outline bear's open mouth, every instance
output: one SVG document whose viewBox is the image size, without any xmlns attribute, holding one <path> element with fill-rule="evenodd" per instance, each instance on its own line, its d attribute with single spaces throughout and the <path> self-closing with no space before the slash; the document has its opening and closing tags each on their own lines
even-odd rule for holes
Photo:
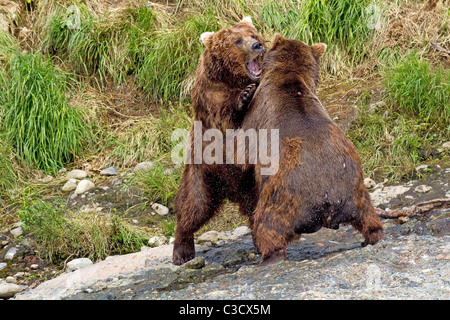
<svg viewBox="0 0 450 320">
<path fill-rule="evenodd" d="M 260 78 L 262 70 L 261 69 L 258 63 L 259 58 L 256 58 L 246 63 L 247 70 L 249 74 L 252 79 L 256 79 Z"/>
</svg>

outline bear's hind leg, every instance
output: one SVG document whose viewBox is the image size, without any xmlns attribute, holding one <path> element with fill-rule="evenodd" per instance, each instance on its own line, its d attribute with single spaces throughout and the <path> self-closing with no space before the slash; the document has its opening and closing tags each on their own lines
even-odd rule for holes
<svg viewBox="0 0 450 320">
<path fill-rule="evenodd" d="M 294 237 L 295 233 L 293 229 L 293 224 L 288 221 L 282 221 L 279 219 L 275 219 L 275 215 L 277 215 L 274 211 L 267 208 L 260 209 L 259 205 L 255 211 L 253 229 L 253 235 L 254 243 L 261 253 L 262 259 L 260 266 L 265 266 L 286 259 L 287 247 L 289 243 Z"/>
<path fill-rule="evenodd" d="M 217 211 L 220 207 L 223 201 L 223 197 L 220 192 L 214 189 L 205 178 L 200 166 L 192 165 L 186 165 L 182 178 L 179 191 L 176 200 L 176 214 L 177 222 L 173 253 L 173 264 L 180 265 L 194 258 L 195 256 L 194 237 L 194 233 L 210 219 Z"/>
<path fill-rule="evenodd" d="M 365 239 L 360 245 L 364 247 L 369 244 L 373 245 L 383 238 L 384 235 L 383 228 L 381 221 L 374 208 L 370 203 L 361 213 L 359 218 L 350 224 L 363 235 Z"/>
</svg>

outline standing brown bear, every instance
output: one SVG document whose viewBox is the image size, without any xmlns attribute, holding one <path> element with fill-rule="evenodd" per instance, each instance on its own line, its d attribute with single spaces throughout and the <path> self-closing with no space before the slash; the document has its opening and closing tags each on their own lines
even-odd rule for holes
<svg viewBox="0 0 450 320">
<path fill-rule="evenodd" d="M 383 227 L 371 203 L 370 197 L 363 183 L 363 175 L 359 159 L 354 146 L 329 116 L 315 94 L 320 72 L 318 62 L 326 49 L 326 45 L 320 43 L 311 46 L 299 41 L 285 39 L 279 35 L 275 36 L 271 49 L 266 53 L 263 64 L 263 72 L 259 86 L 255 93 L 242 127 L 245 130 L 249 128 L 262 129 L 279 129 L 279 150 L 269 150 L 273 152 L 279 152 L 279 163 L 278 170 L 274 175 L 261 176 L 260 172 L 263 165 L 255 164 L 255 176 L 259 191 L 259 199 L 253 217 L 253 235 L 255 244 L 262 253 L 262 266 L 285 258 L 287 245 L 302 233 L 312 233 L 323 227 L 337 229 L 340 223 L 348 223 L 361 232 L 365 239 L 362 245 L 374 244 L 383 236 Z"/>
<path fill-rule="evenodd" d="M 250 18 L 246 17 L 240 22 L 229 28 L 225 28 L 215 33 L 208 32 L 201 35 L 201 40 L 205 46 L 205 50 L 200 59 L 192 92 L 192 98 L 195 121 L 201 121 L 203 133 L 207 130 L 212 128 L 219 129 L 225 135 L 227 129 L 236 129 L 240 126 L 247 111 L 247 107 L 256 89 L 255 83 L 261 75 L 261 64 L 264 52 L 264 43 L 262 38 L 254 27 Z M 194 153 L 192 153 L 185 166 L 175 204 L 177 223 L 173 255 L 173 262 L 178 265 L 190 260 L 195 256 L 194 242 L 194 233 L 216 213 L 226 198 L 234 202 L 239 203 L 241 212 L 248 215 L 253 213 L 257 199 L 257 192 L 255 186 L 254 171 L 233 165 L 219 164 L 194 163 Z M 194 128 L 191 128 L 189 139 L 192 151 L 194 148 Z M 202 149 L 206 148 L 204 143 Z"/>
</svg>

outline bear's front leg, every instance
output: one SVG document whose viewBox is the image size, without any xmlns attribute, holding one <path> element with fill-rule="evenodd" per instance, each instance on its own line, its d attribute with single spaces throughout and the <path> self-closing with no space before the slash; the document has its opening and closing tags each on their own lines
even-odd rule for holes
<svg viewBox="0 0 450 320">
<path fill-rule="evenodd" d="M 238 109 L 241 110 L 246 109 L 249 104 L 251 101 L 257 88 L 257 85 L 253 83 L 245 87 L 244 89 L 241 93 L 239 98 L 240 100 L 238 105 Z"/>
</svg>

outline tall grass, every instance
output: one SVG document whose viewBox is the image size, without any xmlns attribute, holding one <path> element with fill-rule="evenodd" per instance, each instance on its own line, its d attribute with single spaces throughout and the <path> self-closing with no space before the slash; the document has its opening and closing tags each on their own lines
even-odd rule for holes
<svg viewBox="0 0 450 320">
<path fill-rule="evenodd" d="M 62 261 L 70 256 L 75 257 L 87 257 L 93 260 L 103 259 L 109 255 L 126 253 L 138 251 L 149 240 L 143 232 L 127 223 L 115 215 L 110 219 L 103 215 L 94 215 L 90 213 L 67 211 L 64 205 L 37 200 L 23 205 L 23 209 L 19 211 L 19 216 L 23 224 L 23 229 L 34 235 L 40 256 L 54 263 Z"/>
<path fill-rule="evenodd" d="M 1 152 L 0 157 L 0 200 L 6 200 L 12 190 L 16 188 L 18 184 L 18 176 L 16 170 L 13 165 L 15 163 L 14 159 L 14 155 L 12 151 L 12 147 L 0 136 L 0 148 Z"/>
<path fill-rule="evenodd" d="M 169 163 L 172 149 L 176 144 L 170 139 L 174 129 L 189 129 L 191 124 L 191 118 L 186 109 L 182 106 L 174 106 L 167 110 L 162 110 L 158 118 L 150 116 L 140 119 L 134 119 L 126 121 L 116 127 L 116 129 L 106 134 L 102 145 L 102 149 L 107 151 L 106 163 L 115 165 L 121 167 L 130 167 L 142 161 L 157 161 Z"/>
<path fill-rule="evenodd" d="M 342 74 L 342 67 L 355 64 L 362 61 L 367 40 L 371 38 L 372 30 L 368 29 L 366 9 L 369 2 L 357 0 L 321 0 L 291 1 L 287 2 L 271 0 L 263 0 L 260 7 L 259 15 L 263 25 L 271 31 L 278 32 L 289 38 L 300 40 L 310 44 L 321 42 L 328 44 L 328 52 L 322 64 L 328 71 L 334 74 Z"/>
<path fill-rule="evenodd" d="M 150 7 L 144 6 L 129 8 L 119 15 L 110 13 L 106 16 L 96 16 L 84 6 L 80 5 L 80 25 L 73 27 L 68 23 L 68 18 L 65 7 L 59 7 L 49 19 L 43 43 L 43 50 L 61 58 L 78 74 L 86 76 L 96 76 L 102 85 L 107 78 L 119 83 L 123 82 L 127 76 L 133 72 L 140 58 L 139 54 L 141 50 L 141 40 L 153 32 L 155 20 L 154 15 Z"/>
<path fill-rule="evenodd" d="M 147 38 L 143 43 L 144 49 L 142 53 L 144 57 L 136 72 L 136 76 L 139 84 L 144 90 L 149 98 L 166 102 L 180 99 L 180 96 L 183 91 L 182 85 L 184 80 L 189 76 L 194 74 L 199 58 L 203 50 L 203 46 L 199 40 L 200 34 L 206 31 L 215 31 L 219 29 L 219 25 L 215 16 L 210 12 L 203 12 L 205 13 L 190 16 L 180 21 L 173 26 L 158 30 L 153 36 Z"/>
<path fill-rule="evenodd" d="M 56 171 L 82 151 L 83 146 L 91 139 L 90 126 L 85 122 L 79 109 L 70 105 L 68 99 L 69 88 L 67 75 L 54 67 L 50 61 L 38 53 L 25 54 L 17 53 L 8 63 L 4 81 L 1 85 L 0 100 L 4 103 L 1 114 L 2 126 L 8 139 L 17 151 L 19 155 L 25 159 L 28 164 L 33 164 L 38 168 L 50 173 Z"/>
<path fill-rule="evenodd" d="M 371 110 L 366 106 L 360 109 L 358 118 L 348 133 L 360 152 L 365 172 L 373 175 L 380 180 L 386 178 L 393 180 L 404 178 L 412 178 L 417 174 L 415 167 L 422 162 L 434 159 L 432 151 L 440 141 L 447 141 L 450 137 L 450 105 L 448 101 L 450 94 L 450 74 L 449 70 L 435 68 L 428 62 L 422 59 L 414 53 L 409 53 L 402 59 L 395 60 L 392 64 L 385 66 L 383 72 L 383 82 L 387 90 L 385 99 L 388 103 L 386 108 Z"/>
<path fill-rule="evenodd" d="M 384 71 L 384 83 L 388 93 L 390 101 L 397 106 L 399 112 L 403 112 L 419 119 L 423 122 L 430 122 L 448 130 L 450 125 L 450 71 L 447 69 L 432 67 L 430 63 L 422 59 L 414 53 L 409 53 L 396 64 L 391 67 L 387 67 Z"/>
</svg>

